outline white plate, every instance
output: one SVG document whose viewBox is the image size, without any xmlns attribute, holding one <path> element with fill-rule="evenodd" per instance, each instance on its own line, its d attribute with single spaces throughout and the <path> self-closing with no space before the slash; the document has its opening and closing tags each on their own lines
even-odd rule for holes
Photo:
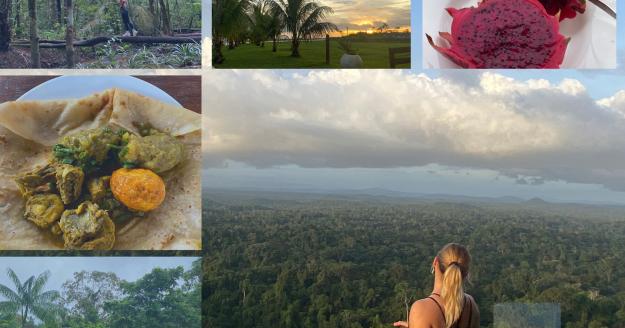
<svg viewBox="0 0 625 328">
<path fill-rule="evenodd" d="M 568 46 L 562 68 L 577 69 L 613 69 L 617 67 L 617 52 L 616 47 L 617 25 L 616 20 L 590 2 L 587 2 L 587 11 L 583 14 L 579 14 L 573 19 L 565 19 L 560 26 L 561 34 L 567 37 L 571 37 L 571 41 Z M 449 7 L 460 8 L 477 6 L 478 0 L 423 0 L 423 34 L 422 38 L 423 60 L 423 68 L 459 68 L 458 66 L 433 49 L 427 41 L 425 34 L 429 34 L 433 37 L 436 44 L 448 44 L 438 36 L 438 31 L 450 32 L 452 19 L 445 9 Z M 616 0 L 602 0 L 606 4 L 616 11 Z"/>
<path fill-rule="evenodd" d="M 135 92 L 161 101 L 172 105 L 181 106 L 175 99 L 159 88 L 149 83 L 137 78 L 128 76 L 61 76 L 45 82 L 35 87 L 18 98 L 18 100 L 50 100 L 80 98 L 115 87 Z"/>
</svg>

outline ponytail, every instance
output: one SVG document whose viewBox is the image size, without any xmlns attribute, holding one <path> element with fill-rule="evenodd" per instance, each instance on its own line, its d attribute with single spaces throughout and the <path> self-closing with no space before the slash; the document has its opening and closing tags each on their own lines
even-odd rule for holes
<svg viewBox="0 0 625 328">
<path fill-rule="evenodd" d="M 441 292 L 441 298 L 442 298 L 445 310 L 445 316 L 446 328 L 451 327 L 459 318 L 463 309 L 464 292 L 463 287 L 463 276 L 461 268 L 458 263 L 452 262 L 445 270 L 443 274 L 443 284 Z"/>
</svg>

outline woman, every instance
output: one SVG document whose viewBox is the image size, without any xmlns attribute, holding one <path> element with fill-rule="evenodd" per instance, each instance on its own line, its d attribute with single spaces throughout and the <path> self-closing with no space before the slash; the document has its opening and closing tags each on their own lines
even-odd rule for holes
<svg viewBox="0 0 625 328">
<path fill-rule="evenodd" d="M 426 298 L 417 301 L 411 306 L 408 322 L 403 321 L 395 322 L 394 327 L 417 328 L 470 328 L 479 327 L 480 315 L 478 307 L 474 299 L 469 295 L 464 293 L 463 284 L 468 280 L 471 257 L 467 249 L 459 244 L 451 243 L 444 246 L 433 260 L 431 272 L 434 276 L 434 287 L 431 295 Z"/>
<path fill-rule="evenodd" d="M 121 0 L 119 1 L 120 9 L 120 13 L 122 17 L 123 24 L 126 31 L 123 35 L 124 36 L 132 36 L 136 35 L 137 31 L 134 28 L 134 26 L 130 19 L 129 14 L 128 5 L 128 1 L 126 0 Z"/>
</svg>

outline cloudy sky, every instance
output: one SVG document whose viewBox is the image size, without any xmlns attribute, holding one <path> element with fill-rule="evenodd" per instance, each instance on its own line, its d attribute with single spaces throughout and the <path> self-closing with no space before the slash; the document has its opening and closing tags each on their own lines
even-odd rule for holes
<svg viewBox="0 0 625 328">
<path fill-rule="evenodd" d="M 350 31 L 362 31 L 373 30 L 379 27 L 384 23 L 388 24 L 390 28 L 400 27 L 401 29 L 410 28 L 411 24 L 411 19 L 418 17 L 417 22 L 421 20 L 420 9 L 417 9 L 419 16 L 415 16 L 415 12 L 411 15 L 411 0 L 317 0 L 318 3 L 333 8 L 334 13 L 327 19 L 338 26 L 341 31 L 345 31 L 348 27 Z M 210 35 L 211 17 L 210 11 L 212 6 L 203 6 L 203 31 L 204 35 Z M 417 7 L 412 2 L 412 8 Z M 417 0 L 420 8 L 421 2 Z"/>
<path fill-rule="evenodd" d="M 47 270 L 51 270 L 51 278 L 47 285 L 47 289 L 52 290 L 60 290 L 63 283 L 72 278 L 74 272 L 84 271 L 93 271 L 114 272 L 119 277 L 128 281 L 134 281 L 149 272 L 155 267 L 168 268 L 173 268 L 178 266 L 182 266 L 186 269 L 190 269 L 193 261 L 197 258 L 187 257 L 0 257 L 0 283 L 13 288 L 11 281 L 7 276 L 6 272 L 8 268 L 13 269 L 20 278 L 22 282 L 33 275 L 38 275 Z"/>
<path fill-rule="evenodd" d="M 302 190 L 330 190 L 380 188 L 408 192 L 495 196 L 541 197 L 548 200 L 563 201 L 625 203 L 625 69 L 622 62 L 625 57 L 625 24 L 618 24 L 619 69 L 594 71 L 556 70 L 508 70 L 486 71 L 451 70 L 418 70 L 395 72 L 379 70 L 337 71 L 276 70 L 272 71 L 214 71 L 205 78 L 205 159 L 204 186 L 217 188 Z M 412 1 L 413 41 L 412 67 L 421 67 L 421 0 Z"/>
<path fill-rule="evenodd" d="M 221 188 L 311 190 L 382 188 L 401 191 L 497 196 L 543 197 L 550 200 L 623 202 L 625 187 L 625 77 L 610 74 L 569 72 L 546 74 L 535 72 L 533 79 L 514 72 L 394 72 L 378 70 L 360 71 L 229 71 L 219 70 L 208 76 L 204 82 L 210 104 L 204 122 L 205 186 Z"/>
</svg>

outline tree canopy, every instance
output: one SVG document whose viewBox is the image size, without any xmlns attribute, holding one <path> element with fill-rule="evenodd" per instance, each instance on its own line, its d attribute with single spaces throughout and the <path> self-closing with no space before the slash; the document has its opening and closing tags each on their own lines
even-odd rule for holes
<svg viewBox="0 0 625 328">
<path fill-rule="evenodd" d="M 539 205 L 468 204 L 375 198 L 355 199 L 328 196 L 316 197 L 289 195 L 245 194 L 204 191 L 205 243 L 209 251 L 204 261 L 204 278 L 206 327 L 388 327 L 392 322 L 406 319 L 406 305 L 430 294 L 433 282 L 429 271 L 432 260 L 439 248 L 449 242 L 458 242 L 468 246 L 473 258 L 467 292 L 474 296 L 480 308 L 483 327 L 493 327 L 493 305 L 512 302 L 531 303 L 558 303 L 562 311 L 562 328 L 620 327 L 625 319 L 625 267 L 617 264 L 625 255 L 625 211 L 612 208 L 556 205 L 544 208 Z"/>
<path fill-rule="evenodd" d="M 200 260 L 196 260 L 191 269 L 186 272 L 183 267 L 169 268 L 155 268 L 150 272 L 135 281 L 124 281 L 111 272 L 83 271 L 74 273 L 73 278 L 63 283 L 61 291 L 43 291 L 46 282 L 54 277 L 47 271 L 37 277 L 33 276 L 22 283 L 14 272 L 9 268 L 8 275 L 15 285 L 14 289 L 0 285 L 0 298 L 4 298 L 0 303 L 0 327 L 57 328 L 108 328 L 197 327 L 201 326 L 201 313 Z"/>
</svg>

